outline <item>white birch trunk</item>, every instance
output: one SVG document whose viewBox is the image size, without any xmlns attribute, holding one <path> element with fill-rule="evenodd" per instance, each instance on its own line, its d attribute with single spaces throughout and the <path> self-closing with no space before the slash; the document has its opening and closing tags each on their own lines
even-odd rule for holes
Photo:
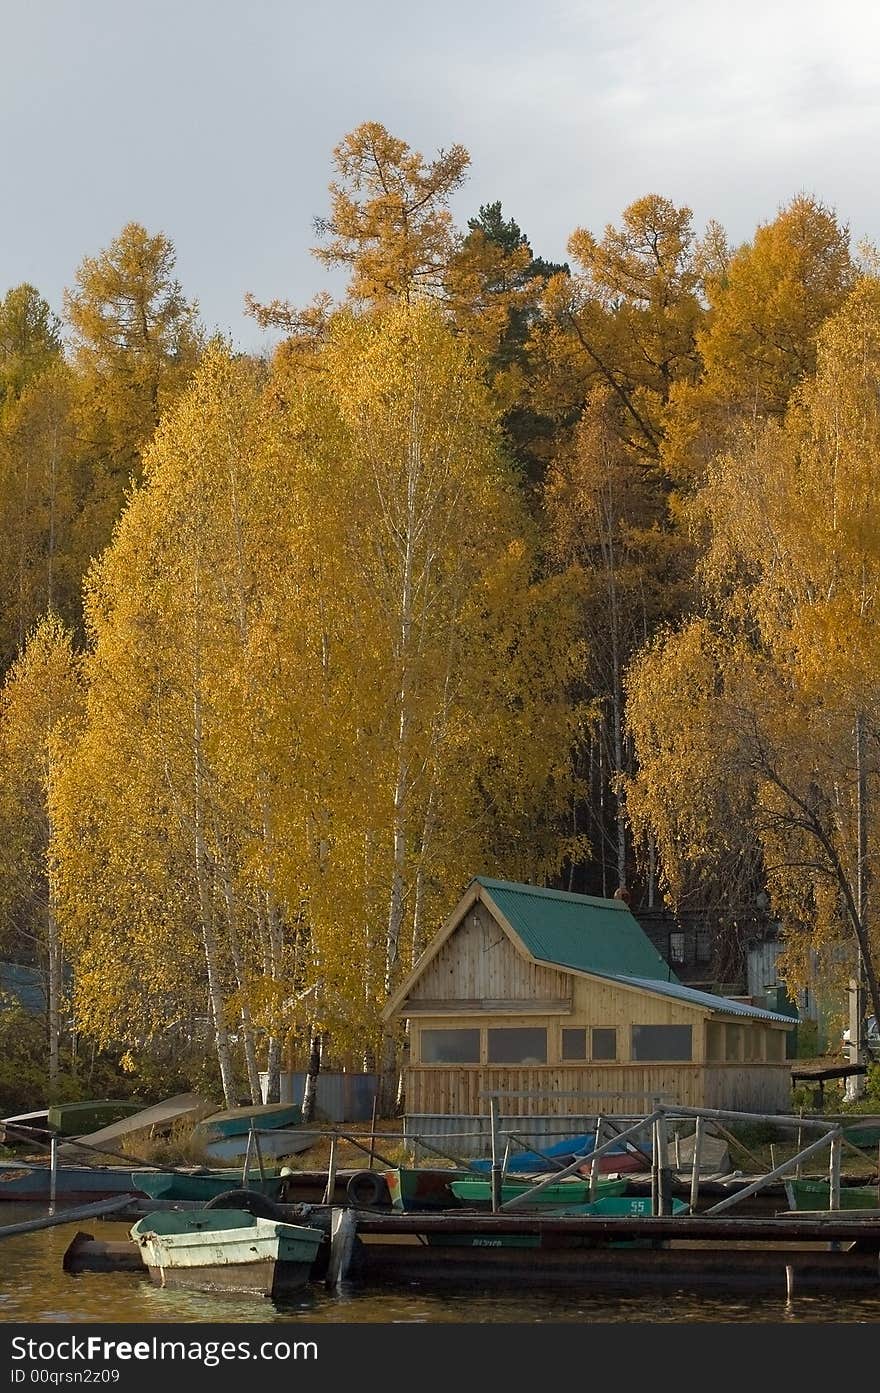
<svg viewBox="0 0 880 1393">
<path fill-rule="evenodd" d="M 193 815 L 193 844 L 194 870 L 211 1009 L 214 1023 L 215 1044 L 225 1102 L 229 1108 L 236 1104 L 236 1094 L 224 1005 L 217 938 L 212 899 L 207 882 L 206 852 L 204 838 L 203 782 L 201 758 L 202 740 L 202 718 L 200 697 L 196 689 L 193 698 L 193 767 L 194 786 Z"/>
</svg>

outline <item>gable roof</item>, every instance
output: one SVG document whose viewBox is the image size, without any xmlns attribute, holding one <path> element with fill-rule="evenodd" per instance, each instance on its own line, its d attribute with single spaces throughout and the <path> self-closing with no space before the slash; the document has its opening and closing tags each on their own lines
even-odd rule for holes
<svg viewBox="0 0 880 1393">
<path fill-rule="evenodd" d="M 486 893 L 484 898 L 499 911 L 531 957 L 543 963 L 601 975 L 627 974 L 634 978 L 678 982 L 674 973 L 653 945 L 623 901 L 582 895 L 478 876 L 474 880 Z"/>
<path fill-rule="evenodd" d="M 621 986 L 667 996 L 706 1011 L 793 1025 L 792 1018 L 681 985 L 623 901 L 577 894 L 480 876 L 473 879 L 455 908 L 381 1012 L 384 1019 L 393 1016 L 419 978 L 477 900 L 484 902 L 521 951 L 537 963 L 618 982 Z"/>
</svg>

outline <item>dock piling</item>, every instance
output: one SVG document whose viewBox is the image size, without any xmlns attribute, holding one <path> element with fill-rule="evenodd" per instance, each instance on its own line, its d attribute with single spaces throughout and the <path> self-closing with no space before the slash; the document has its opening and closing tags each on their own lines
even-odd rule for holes
<svg viewBox="0 0 880 1393">
<path fill-rule="evenodd" d="M 50 1181 L 49 1204 L 49 1215 L 55 1215 L 57 1182 L 58 1154 L 58 1148 L 57 1137 L 53 1136 L 50 1143 Z"/>
<path fill-rule="evenodd" d="M 356 1235 L 357 1221 L 354 1211 L 349 1208 L 333 1208 L 331 1216 L 330 1243 L 330 1253 L 325 1281 L 327 1288 L 334 1288 L 346 1278 L 351 1263 Z"/>
</svg>

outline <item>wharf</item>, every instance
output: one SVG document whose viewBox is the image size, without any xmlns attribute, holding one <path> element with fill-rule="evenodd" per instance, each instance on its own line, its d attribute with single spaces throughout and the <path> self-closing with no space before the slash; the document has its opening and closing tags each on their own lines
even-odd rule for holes
<svg viewBox="0 0 880 1393">
<path fill-rule="evenodd" d="M 412 1282 L 465 1284 L 475 1282 L 627 1291 L 677 1288 L 779 1292 L 845 1290 L 880 1291 L 880 1220 L 835 1215 L 787 1215 L 776 1218 L 550 1216 L 498 1214 L 381 1215 L 360 1213 L 348 1276 L 367 1284 Z"/>
<path fill-rule="evenodd" d="M 726 1291 L 808 1292 L 857 1291 L 880 1294 L 880 1218 L 872 1212 L 791 1213 L 776 1217 L 658 1216 L 619 1216 L 488 1213 L 461 1210 L 430 1213 L 390 1213 L 319 1205 L 290 1208 L 289 1219 L 322 1229 L 327 1234 L 311 1277 L 333 1285 L 343 1279 L 370 1287 L 414 1282 L 428 1286 L 485 1284 L 617 1291 L 688 1289 Z M 91 1235 L 78 1233 L 64 1261 L 66 1271 L 141 1270 L 133 1244 L 95 1241 Z M 342 1216 L 350 1230 L 350 1243 L 341 1266 L 334 1256 Z"/>
</svg>

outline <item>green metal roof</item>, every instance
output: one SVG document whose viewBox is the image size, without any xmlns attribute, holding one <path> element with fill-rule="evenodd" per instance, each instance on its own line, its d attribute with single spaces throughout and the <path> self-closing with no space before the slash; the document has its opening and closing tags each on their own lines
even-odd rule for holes
<svg viewBox="0 0 880 1393">
<path fill-rule="evenodd" d="M 626 905 L 620 900 L 592 897 L 478 876 L 475 881 L 484 889 L 534 958 L 550 964 L 603 975 L 628 975 L 635 978 L 677 983 L 678 979 L 650 941 Z"/>
<path fill-rule="evenodd" d="M 798 1022 L 792 1017 L 718 995 L 687 987 L 677 982 L 651 980 L 619 974 L 607 974 L 615 980 L 684 1002 L 708 1008 L 726 1015 L 738 1016 L 786 1024 L 790 1029 Z"/>
</svg>

